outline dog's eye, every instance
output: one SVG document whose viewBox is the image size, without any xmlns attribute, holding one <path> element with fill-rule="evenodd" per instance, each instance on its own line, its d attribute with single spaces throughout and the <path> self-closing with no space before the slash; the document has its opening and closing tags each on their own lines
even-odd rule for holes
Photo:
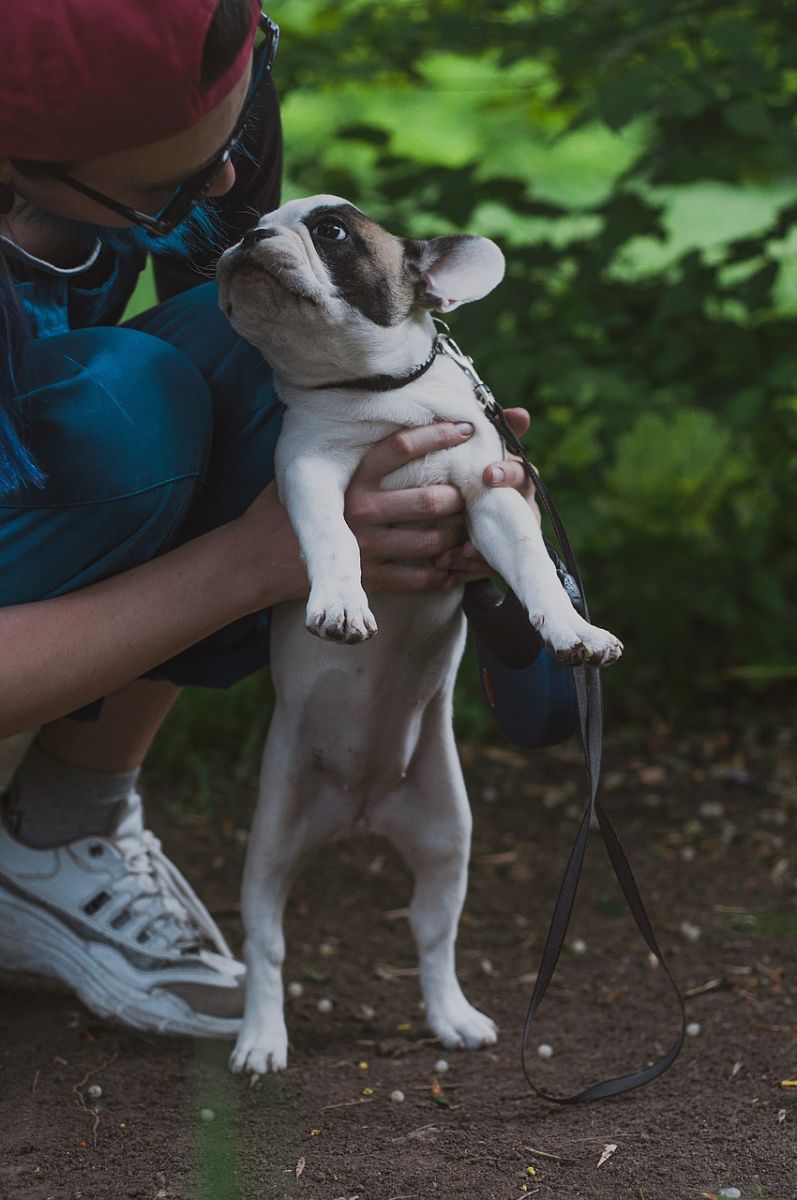
<svg viewBox="0 0 797 1200">
<path fill-rule="evenodd" d="M 313 230 L 313 233 L 324 240 L 342 241 L 348 239 L 348 233 L 345 227 L 338 221 L 330 219 L 326 219 L 319 222 Z"/>
</svg>

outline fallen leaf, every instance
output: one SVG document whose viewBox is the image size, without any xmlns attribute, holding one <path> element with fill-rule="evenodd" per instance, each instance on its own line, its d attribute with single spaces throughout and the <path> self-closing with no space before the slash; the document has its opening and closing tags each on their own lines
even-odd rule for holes
<svg viewBox="0 0 797 1200">
<path fill-rule="evenodd" d="M 617 1144 L 613 1143 L 609 1143 L 604 1145 L 603 1151 L 597 1164 L 597 1167 L 602 1166 L 614 1153 L 618 1149 Z"/>
<path fill-rule="evenodd" d="M 304 1170 L 305 1166 L 305 1157 L 300 1157 L 296 1165 L 295 1171 L 295 1175 L 297 1179 L 301 1176 Z"/>
</svg>

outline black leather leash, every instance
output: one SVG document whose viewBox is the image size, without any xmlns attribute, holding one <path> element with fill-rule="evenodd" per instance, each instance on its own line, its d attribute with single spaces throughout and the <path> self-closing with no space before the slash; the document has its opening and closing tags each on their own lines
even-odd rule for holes
<svg viewBox="0 0 797 1200">
<path fill-rule="evenodd" d="M 573 845 L 553 911 L 533 992 L 528 1006 L 521 1046 L 521 1064 L 527 1081 L 537 1096 L 556 1103 L 569 1104 L 614 1096 L 645 1085 L 667 1070 L 676 1059 L 685 1041 L 686 1017 L 683 1000 L 657 941 L 624 850 L 598 797 L 603 737 L 603 703 L 599 669 L 589 666 L 572 667 L 576 691 L 582 742 L 588 778 L 589 799 Z M 646 1069 L 598 1082 L 571 1096 L 557 1096 L 537 1086 L 529 1074 L 526 1049 L 531 1026 L 553 976 L 562 951 L 574 905 L 593 815 L 597 819 L 615 875 L 646 945 L 660 965 L 675 994 L 681 1016 L 681 1029 L 670 1049 Z M 497 401 L 474 369 L 472 360 L 462 352 L 446 329 L 434 339 L 438 353 L 452 359 L 465 372 L 488 419 L 496 429 L 506 450 L 520 459 L 556 535 L 565 566 L 580 592 L 582 616 L 590 620 L 578 566 L 564 525 L 549 494 Z"/>
</svg>

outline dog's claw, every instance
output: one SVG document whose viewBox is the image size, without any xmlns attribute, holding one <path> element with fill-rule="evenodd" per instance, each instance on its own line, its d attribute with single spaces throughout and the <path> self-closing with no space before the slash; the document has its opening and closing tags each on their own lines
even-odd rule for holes
<svg viewBox="0 0 797 1200">
<path fill-rule="evenodd" d="M 596 667 L 608 666 L 619 658 L 623 651 L 623 645 L 612 633 L 582 621 L 576 628 L 560 628 L 555 631 L 552 626 L 543 633 L 546 644 L 558 661 L 570 666 L 589 665 Z"/>
<path fill-rule="evenodd" d="M 497 1040 L 497 1028 L 494 1022 L 487 1016 L 468 1003 L 463 996 L 457 1004 L 446 1010 L 428 1013 L 427 1020 L 430 1029 L 442 1042 L 447 1049 L 472 1049 L 494 1044 Z"/>
<path fill-rule="evenodd" d="M 377 632 L 377 623 L 367 604 L 366 593 L 362 592 L 350 599 L 336 600 L 325 603 L 319 600 L 311 593 L 308 603 L 306 622 L 306 626 L 309 631 L 320 638 L 342 643 L 353 644 L 367 640 Z"/>
<path fill-rule="evenodd" d="M 247 1033 L 246 1028 L 242 1028 L 235 1047 L 230 1057 L 230 1068 L 235 1073 L 247 1073 L 253 1075 L 262 1075 L 283 1070 L 287 1067 L 288 1041 L 284 1021 L 281 1017 L 273 1022 L 273 1028 L 259 1035 Z"/>
</svg>

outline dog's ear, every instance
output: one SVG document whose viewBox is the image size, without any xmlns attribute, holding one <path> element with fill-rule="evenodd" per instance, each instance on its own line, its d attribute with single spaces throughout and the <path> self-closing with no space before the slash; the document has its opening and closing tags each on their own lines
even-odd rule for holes
<svg viewBox="0 0 797 1200">
<path fill-rule="evenodd" d="M 494 289 L 502 280 L 505 269 L 504 256 L 496 244 L 487 238 L 469 235 L 442 236 L 426 241 L 405 240 L 405 250 L 408 267 L 415 280 L 416 301 L 421 307 L 447 313 L 462 304 L 480 299 Z"/>
</svg>

